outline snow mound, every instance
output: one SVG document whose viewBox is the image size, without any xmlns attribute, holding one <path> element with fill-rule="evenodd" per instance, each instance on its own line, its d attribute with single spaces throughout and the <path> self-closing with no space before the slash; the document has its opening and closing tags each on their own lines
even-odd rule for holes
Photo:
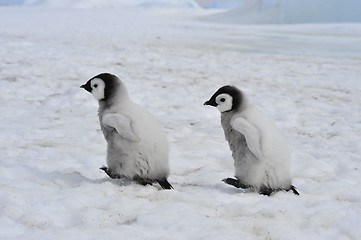
<svg viewBox="0 0 361 240">
<path fill-rule="evenodd" d="M 244 4 L 239 7 L 231 9 L 227 11 L 206 17 L 207 20 L 226 23 L 278 23 L 282 24 L 287 23 L 324 23 L 361 22 L 361 1 L 357 0 L 305 0 L 301 1 L 297 0 L 243 0 Z M 229 1 L 221 1 L 220 0 L 212 2 L 217 4 L 217 8 L 227 8 Z M 222 7 L 221 3 L 223 3 L 225 7 Z"/>
</svg>

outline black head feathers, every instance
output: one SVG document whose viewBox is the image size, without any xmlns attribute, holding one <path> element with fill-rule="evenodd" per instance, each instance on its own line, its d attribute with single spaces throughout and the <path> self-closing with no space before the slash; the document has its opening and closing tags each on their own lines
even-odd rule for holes
<svg viewBox="0 0 361 240">
<path fill-rule="evenodd" d="M 216 100 L 217 96 L 221 95 L 222 94 L 227 94 L 231 96 L 233 100 L 232 104 L 232 108 L 228 111 L 232 111 L 238 109 L 241 103 L 242 99 L 242 94 L 240 90 L 233 86 L 227 85 L 218 89 L 209 100 L 204 103 L 204 105 L 210 105 L 215 107 L 219 105 L 217 104 Z"/>
</svg>

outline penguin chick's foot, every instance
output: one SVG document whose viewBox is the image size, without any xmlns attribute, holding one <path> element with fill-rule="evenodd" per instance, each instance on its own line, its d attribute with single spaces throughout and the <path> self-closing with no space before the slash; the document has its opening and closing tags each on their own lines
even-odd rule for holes
<svg viewBox="0 0 361 240">
<path fill-rule="evenodd" d="M 140 177 L 141 176 L 137 176 L 132 179 L 135 181 L 139 184 L 144 186 L 149 184 L 150 185 L 155 182 L 158 182 L 160 186 L 164 189 L 173 189 L 172 185 L 166 180 L 168 179 L 155 180 L 156 181 L 153 180 L 149 179 Z"/>
<path fill-rule="evenodd" d="M 264 186 L 260 189 L 259 193 L 263 195 L 269 196 L 279 191 L 285 191 L 287 192 L 292 191 L 295 195 L 299 195 L 298 191 L 296 189 L 292 184 L 289 189 L 272 189 Z"/>
<path fill-rule="evenodd" d="M 156 180 L 163 189 L 173 189 L 172 185 L 168 182 L 166 178 L 165 178 L 161 180 Z"/>
<path fill-rule="evenodd" d="M 223 179 L 222 181 L 237 188 L 240 188 L 247 189 L 251 187 L 242 183 L 237 179 L 231 178 L 225 178 L 227 179 Z"/>
<path fill-rule="evenodd" d="M 296 195 L 300 195 L 298 191 L 297 191 L 295 186 L 291 185 L 289 190 L 286 191 L 291 191 L 292 189 L 292 192 Z"/>
<path fill-rule="evenodd" d="M 116 174 L 110 169 L 105 166 L 103 166 L 99 168 L 104 171 L 110 178 L 115 179 L 120 178 L 120 176 Z"/>
<path fill-rule="evenodd" d="M 268 187 L 264 186 L 262 186 L 259 191 L 259 195 L 260 194 L 264 195 L 269 196 L 274 193 L 282 190 L 278 189 L 272 189 Z"/>
<path fill-rule="evenodd" d="M 134 178 L 133 176 L 133 180 L 139 184 L 145 186 L 149 184 L 149 185 L 153 185 L 152 184 L 154 181 L 150 179 L 144 178 L 139 176 L 135 176 Z"/>
</svg>

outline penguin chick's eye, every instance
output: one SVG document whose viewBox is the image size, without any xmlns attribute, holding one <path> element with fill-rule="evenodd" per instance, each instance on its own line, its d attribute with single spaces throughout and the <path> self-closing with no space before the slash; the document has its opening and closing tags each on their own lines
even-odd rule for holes
<svg viewBox="0 0 361 240">
<path fill-rule="evenodd" d="M 232 109 L 233 101 L 233 97 L 227 93 L 223 93 L 219 95 L 216 98 L 215 102 L 217 103 L 217 107 L 220 112 L 224 112 L 228 111 Z"/>
<path fill-rule="evenodd" d="M 98 84 L 94 84 L 94 88 L 97 88 Z"/>
</svg>

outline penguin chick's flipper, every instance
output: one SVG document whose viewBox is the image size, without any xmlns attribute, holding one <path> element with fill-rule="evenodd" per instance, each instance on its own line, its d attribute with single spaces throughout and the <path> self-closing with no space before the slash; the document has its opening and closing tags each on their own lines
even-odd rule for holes
<svg viewBox="0 0 361 240">
<path fill-rule="evenodd" d="M 227 179 L 223 179 L 222 181 L 237 188 L 247 189 L 251 187 L 240 182 L 240 180 L 231 178 L 225 178 Z"/>
<path fill-rule="evenodd" d="M 124 138 L 134 142 L 138 142 L 141 140 L 140 139 L 136 134 L 133 129 L 133 124 L 131 120 L 127 116 L 120 114 L 114 114 L 108 113 L 110 114 L 105 114 L 102 119 L 103 120 L 103 124 L 104 126 L 108 126 L 114 128 L 119 134 L 121 136 Z"/>
<path fill-rule="evenodd" d="M 163 178 L 165 179 L 160 180 L 156 180 L 163 189 L 173 189 L 172 185 L 166 180 L 168 179 Z"/>
<path fill-rule="evenodd" d="M 115 179 L 120 178 L 120 176 L 119 176 L 109 169 L 105 166 L 103 166 L 99 168 L 104 171 L 110 178 Z"/>
<path fill-rule="evenodd" d="M 295 186 L 291 185 L 290 187 L 291 188 L 286 191 L 288 191 L 292 190 L 292 192 L 296 195 L 300 195 L 298 191 L 297 191 Z"/>
</svg>

